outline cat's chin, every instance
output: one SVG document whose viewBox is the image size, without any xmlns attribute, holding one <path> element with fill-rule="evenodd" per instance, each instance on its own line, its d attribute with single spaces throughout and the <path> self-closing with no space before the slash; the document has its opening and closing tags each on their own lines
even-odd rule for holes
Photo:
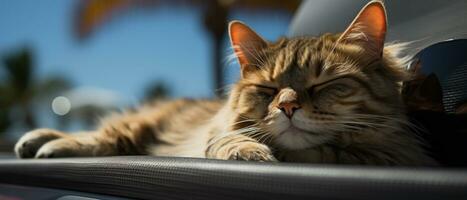
<svg viewBox="0 0 467 200">
<path fill-rule="evenodd" d="M 326 142 L 329 138 L 325 135 L 312 133 L 308 131 L 298 128 L 292 125 L 290 127 L 280 133 L 276 138 L 275 143 L 276 143 L 280 146 L 286 149 L 293 150 L 297 150 L 309 148 L 320 145 Z"/>
</svg>

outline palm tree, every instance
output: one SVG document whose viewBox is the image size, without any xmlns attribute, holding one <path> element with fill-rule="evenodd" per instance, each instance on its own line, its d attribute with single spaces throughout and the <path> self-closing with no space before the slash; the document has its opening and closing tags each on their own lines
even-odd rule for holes
<svg viewBox="0 0 467 200">
<path fill-rule="evenodd" d="M 78 38 L 83 39 L 90 35 L 93 30 L 100 26 L 109 19 L 124 11 L 142 7 L 149 8 L 157 8 L 162 5 L 184 6 L 187 5 L 196 8 L 200 8 L 204 10 L 203 20 L 205 27 L 210 34 L 213 40 L 213 46 L 214 54 L 212 62 L 213 88 L 215 92 L 218 96 L 223 94 L 222 88 L 224 84 L 224 74 L 222 66 L 222 42 L 226 34 L 227 21 L 229 14 L 234 10 L 248 10 L 252 12 L 261 11 L 271 11 L 276 10 L 291 14 L 297 9 L 301 1 L 299 0 L 164 0 L 88 0 L 84 1 L 78 6 L 75 24 L 75 28 Z"/>
<path fill-rule="evenodd" d="M 16 52 L 11 53 L 3 57 L 2 72 L 2 80 L 0 83 L 0 133 L 2 133 L 9 128 L 12 123 L 22 123 L 29 129 L 35 128 L 37 124 L 33 106 L 35 103 L 60 92 L 70 87 L 70 82 L 60 77 L 49 77 L 43 80 L 36 80 L 34 77 L 34 57 L 32 51 L 26 47 Z"/>
<path fill-rule="evenodd" d="M 171 95 L 171 90 L 170 88 L 165 82 L 161 81 L 155 81 L 157 82 L 150 83 L 147 87 L 144 94 L 144 100 L 149 102 L 154 100 L 161 99 L 169 98 Z"/>
</svg>

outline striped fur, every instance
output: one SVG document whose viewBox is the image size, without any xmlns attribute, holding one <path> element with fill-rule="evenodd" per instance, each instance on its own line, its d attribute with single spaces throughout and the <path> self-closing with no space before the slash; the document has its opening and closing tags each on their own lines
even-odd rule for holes
<svg viewBox="0 0 467 200">
<path fill-rule="evenodd" d="M 400 97 L 400 82 L 407 77 L 393 52 L 385 51 L 382 61 L 366 57 L 364 52 L 360 47 L 348 44 L 335 46 L 338 35 L 328 35 L 315 38 L 305 38 L 281 39 L 264 50 L 264 67 L 250 73 L 235 84 L 227 100 L 181 100 L 162 102 L 144 106 L 135 111 L 112 116 L 104 120 L 100 128 L 94 132 L 69 135 L 46 129 L 35 130 L 25 135 L 17 144 L 16 151 L 19 157 L 107 156 L 112 155 L 142 155 L 147 154 L 167 156 L 205 157 L 221 159 L 276 160 L 295 162 L 379 164 L 392 165 L 397 164 L 412 165 L 434 163 L 424 152 L 420 141 L 405 118 L 403 107 Z M 266 88 L 260 88 L 255 85 L 265 85 L 274 88 L 292 88 L 296 91 L 302 108 L 298 110 L 292 119 L 296 119 L 298 129 L 290 130 L 282 126 L 286 117 L 275 107 L 284 93 Z M 333 88 L 339 84 L 343 84 L 352 88 Z"/>
<path fill-rule="evenodd" d="M 96 131 L 70 135 L 47 129 L 41 129 L 26 133 L 14 147 L 19 158 L 39 158 L 81 156 L 140 155 L 200 157 L 205 158 L 246 160 L 327 163 L 394 165 L 428 165 L 436 163 L 425 153 L 423 142 L 417 138 L 415 128 L 406 119 L 400 93 L 400 83 L 408 78 L 403 59 L 397 58 L 397 46 L 384 47 L 373 42 L 382 40 L 369 31 L 386 29 L 364 29 L 366 24 L 358 22 L 368 9 L 384 13 L 381 2 L 371 2 L 357 17 L 355 28 L 351 25 L 344 34 L 326 34 L 316 37 L 283 38 L 274 43 L 268 43 L 246 26 L 234 21 L 229 28 L 234 49 L 240 61 L 242 78 L 233 86 L 226 100 L 179 100 L 159 102 L 141 107 L 135 111 L 116 115 L 105 119 Z M 292 104 L 292 115 L 286 115 L 281 105 Z"/>
</svg>

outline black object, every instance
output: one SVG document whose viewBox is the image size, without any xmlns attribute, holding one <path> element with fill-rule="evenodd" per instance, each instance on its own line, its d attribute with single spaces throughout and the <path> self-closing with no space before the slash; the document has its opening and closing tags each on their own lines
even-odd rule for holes
<svg viewBox="0 0 467 200">
<path fill-rule="evenodd" d="M 414 60 L 420 63 L 421 73 L 427 75 L 432 73 L 435 74 L 440 81 L 443 94 L 443 102 L 444 108 L 447 113 L 455 113 L 456 109 L 464 103 L 467 103 L 467 39 L 458 39 L 454 40 L 450 40 L 434 44 L 420 51 L 414 58 Z"/>
<path fill-rule="evenodd" d="M 444 200 L 449 199 L 467 199 L 467 171 L 461 170 L 434 168 L 407 168 L 322 165 L 282 163 L 270 163 L 180 158 L 173 158 L 142 156 L 114 157 L 33 160 L 7 160 L 0 163 L 0 183 L 52 188 L 141 199 L 289 199 L 312 199 L 316 200 L 329 199 L 361 199 L 368 200 L 421 199 L 425 200 L 436 199 Z"/>
<path fill-rule="evenodd" d="M 409 116 L 413 123 L 422 128 L 419 131 L 422 137 L 428 142 L 429 146 L 427 147 L 429 152 L 431 152 L 431 156 L 437 160 L 443 167 L 467 167 L 467 114 L 448 114 L 439 112 L 425 111 L 416 111 L 410 113 Z"/>
<path fill-rule="evenodd" d="M 429 110 L 422 110 L 410 109 L 409 116 L 413 123 L 422 127 L 421 134 L 430 144 L 429 149 L 433 157 L 437 159 L 444 167 L 467 167 L 467 113 L 461 112 L 459 108 L 463 106 L 467 106 L 467 39 L 458 39 L 441 42 L 434 44 L 420 51 L 414 58 L 411 67 L 420 79 L 426 78 L 432 76 L 436 76 L 441 86 L 442 100 L 442 106 L 445 112 Z M 425 90 L 436 90 L 436 88 L 421 87 Z M 432 103 L 436 106 L 436 101 Z"/>
</svg>

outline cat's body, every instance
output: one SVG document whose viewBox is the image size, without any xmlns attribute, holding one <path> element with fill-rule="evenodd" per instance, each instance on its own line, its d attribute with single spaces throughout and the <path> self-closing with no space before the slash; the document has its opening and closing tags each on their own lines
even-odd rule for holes
<svg viewBox="0 0 467 200">
<path fill-rule="evenodd" d="M 76 156 L 140 155 L 177 156 L 243 160 L 363 164 L 396 165 L 426 165 L 435 163 L 424 151 L 422 143 L 412 131 L 405 117 L 400 92 L 400 82 L 407 78 L 400 61 L 395 56 L 392 48 L 384 48 L 385 20 L 384 8 L 380 2 L 372 2 L 365 7 L 352 24 L 343 34 L 327 34 L 317 37 L 282 39 L 275 43 L 267 43 L 243 23 L 232 22 L 229 30 L 233 46 L 240 62 L 242 78 L 233 86 L 227 100 L 180 100 L 160 102 L 106 119 L 96 131 L 77 135 L 68 135 L 47 129 L 35 130 L 22 137 L 15 147 L 17 155 L 22 158 L 34 157 L 38 158 Z"/>
</svg>

